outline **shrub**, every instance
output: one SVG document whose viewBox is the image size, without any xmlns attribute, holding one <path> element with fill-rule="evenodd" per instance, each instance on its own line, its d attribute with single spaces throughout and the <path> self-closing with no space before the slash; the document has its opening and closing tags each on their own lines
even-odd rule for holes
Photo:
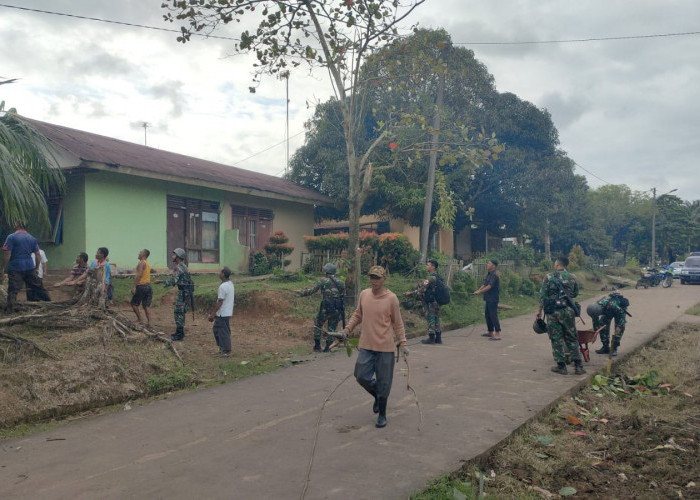
<svg viewBox="0 0 700 500">
<path fill-rule="evenodd" d="M 538 288 L 534 281 L 526 278 L 521 281 L 522 283 L 520 289 L 520 294 L 528 296 L 534 296 L 538 292 Z"/>
<path fill-rule="evenodd" d="M 268 265 L 271 268 L 278 268 L 282 269 L 292 261 L 283 259 L 294 251 L 294 247 L 288 244 L 289 239 L 283 231 L 276 231 L 269 237 L 269 243 L 264 246 L 265 251 L 267 255 Z"/>
<path fill-rule="evenodd" d="M 259 251 L 255 251 L 251 256 L 250 261 L 250 273 L 255 276 L 267 274 L 269 272 L 270 268 L 267 257 L 264 253 Z"/>
<path fill-rule="evenodd" d="M 471 273 L 466 272 L 459 270 L 454 276 L 452 286 L 454 290 L 463 288 L 466 294 L 471 294 L 479 288 L 474 277 Z"/>
<path fill-rule="evenodd" d="M 418 251 L 414 249 L 407 237 L 405 235 L 396 233 L 386 233 L 379 236 L 379 249 L 379 260 L 383 266 L 387 267 L 390 272 L 404 272 L 413 268 L 420 255 Z"/>
</svg>

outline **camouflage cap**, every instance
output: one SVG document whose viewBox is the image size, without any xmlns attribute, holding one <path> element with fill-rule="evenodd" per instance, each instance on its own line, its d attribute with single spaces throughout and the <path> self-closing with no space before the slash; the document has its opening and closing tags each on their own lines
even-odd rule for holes
<svg viewBox="0 0 700 500">
<path fill-rule="evenodd" d="M 386 277 L 386 273 L 385 269 L 381 266 L 376 265 L 371 267 L 368 273 L 369 276 L 371 276 Z"/>
</svg>

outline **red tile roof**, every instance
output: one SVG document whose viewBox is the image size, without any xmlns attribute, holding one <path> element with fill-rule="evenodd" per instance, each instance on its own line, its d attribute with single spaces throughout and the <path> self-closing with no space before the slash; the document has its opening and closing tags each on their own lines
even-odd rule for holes
<svg viewBox="0 0 700 500">
<path fill-rule="evenodd" d="M 79 130 L 22 117 L 20 118 L 30 125 L 52 142 L 76 155 L 83 161 L 101 163 L 111 166 L 122 166 L 151 173 L 182 178 L 185 183 L 189 180 L 197 180 L 258 191 L 277 194 L 309 202 L 327 205 L 332 203 L 331 199 L 313 190 L 297 185 L 290 181 L 273 176 L 153 148 Z M 74 165 L 66 168 L 72 168 L 86 165 Z"/>
</svg>

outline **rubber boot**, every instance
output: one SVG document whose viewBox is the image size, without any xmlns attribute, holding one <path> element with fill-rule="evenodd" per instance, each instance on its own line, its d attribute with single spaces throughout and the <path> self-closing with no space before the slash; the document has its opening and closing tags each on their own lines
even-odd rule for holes
<svg viewBox="0 0 700 500">
<path fill-rule="evenodd" d="M 182 327 L 177 327 L 175 333 L 171 335 L 171 341 L 182 341 L 185 335 L 184 332 L 184 328 Z"/>
<path fill-rule="evenodd" d="M 585 369 L 583 368 L 582 361 L 580 360 L 576 361 L 575 362 L 575 374 L 577 375 L 581 375 L 586 373 Z"/>
<path fill-rule="evenodd" d="M 551 371 L 555 373 L 558 373 L 564 375 L 568 374 L 568 371 L 565 363 L 561 362 L 556 364 L 558 365 L 556 366 L 551 367 Z"/>
<path fill-rule="evenodd" d="M 441 337 L 441 333 L 443 332 L 436 332 L 435 337 L 435 344 L 441 344 L 443 343 Z"/>
<path fill-rule="evenodd" d="M 615 342 L 614 341 L 611 355 L 614 357 L 615 357 L 619 354 L 618 353 L 619 342 Z"/>
<path fill-rule="evenodd" d="M 607 343 L 605 343 L 601 348 L 595 351 L 598 354 L 609 354 L 610 352 L 609 347 Z"/>
<path fill-rule="evenodd" d="M 378 407 L 379 413 L 376 424 L 376 428 L 382 428 L 387 425 L 386 412 L 386 408 L 387 402 L 383 401 L 378 403 Z"/>
<path fill-rule="evenodd" d="M 333 343 L 333 339 L 329 338 L 326 341 L 324 350 L 322 352 L 329 353 L 331 352 L 331 344 Z"/>
<path fill-rule="evenodd" d="M 435 334 L 431 333 L 430 333 L 428 339 L 421 339 L 421 343 L 424 344 L 434 344 L 436 343 L 435 338 Z"/>
<path fill-rule="evenodd" d="M 314 344 L 313 351 L 317 352 L 321 352 L 322 351 L 320 343 L 320 339 L 315 338 L 314 340 Z"/>
</svg>

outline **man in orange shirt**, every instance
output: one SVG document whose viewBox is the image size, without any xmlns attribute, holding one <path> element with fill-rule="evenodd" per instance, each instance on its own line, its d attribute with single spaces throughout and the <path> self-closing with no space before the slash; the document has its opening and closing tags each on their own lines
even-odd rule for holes
<svg viewBox="0 0 700 500">
<path fill-rule="evenodd" d="M 405 330 L 396 295 L 385 287 L 386 273 L 382 266 L 374 266 L 369 270 L 370 288 L 362 291 L 359 297 L 358 307 L 352 315 L 344 332 L 347 336 L 359 323 L 363 326 L 359 342 L 359 353 L 354 372 L 357 382 L 375 398 L 373 412 L 379 414 L 375 427 L 382 428 L 387 425 L 386 412 L 387 401 L 391 390 L 394 368 L 394 335 L 398 340 L 400 349 L 405 359 L 410 354 L 406 346 Z"/>
</svg>

